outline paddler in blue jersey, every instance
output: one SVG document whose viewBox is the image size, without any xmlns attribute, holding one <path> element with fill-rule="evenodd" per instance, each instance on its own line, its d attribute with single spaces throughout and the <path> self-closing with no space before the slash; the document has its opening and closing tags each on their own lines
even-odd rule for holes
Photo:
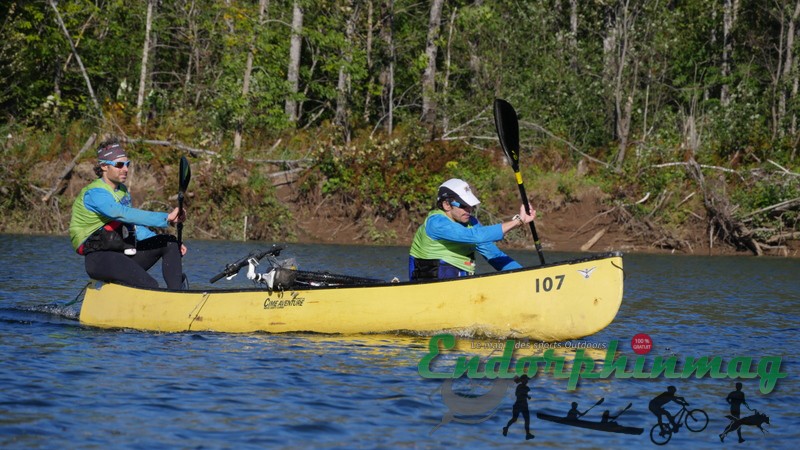
<svg viewBox="0 0 800 450">
<path fill-rule="evenodd" d="M 479 253 L 497 270 L 508 270 L 522 268 L 519 264 L 499 249 L 494 243 L 503 239 L 506 233 L 517 227 L 527 224 L 535 219 L 535 210 L 530 216 L 526 212 L 524 206 L 520 205 L 520 213 L 508 221 L 488 226 L 482 226 L 472 214 L 473 210 L 480 202 L 466 182 L 460 179 L 450 179 L 443 183 L 438 190 L 435 210 L 431 211 L 417 231 L 411 245 L 409 261 L 409 276 L 410 280 L 452 278 L 472 275 L 475 271 L 475 252 Z"/>
<path fill-rule="evenodd" d="M 186 247 L 178 244 L 175 236 L 163 234 L 158 235 L 147 227 L 166 228 L 185 220 L 185 212 L 176 208 L 169 213 L 146 211 L 132 207 L 131 196 L 125 184 L 129 171 L 130 161 L 122 144 L 116 138 L 102 142 L 97 151 L 98 161 L 94 170 L 98 178 L 80 191 L 73 205 L 69 230 L 72 245 L 76 252 L 85 257 L 85 268 L 88 275 L 97 280 L 123 283 L 134 287 L 157 288 L 160 284 L 146 272 L 160 259 L 162 260 L 162 273 L 168 289 L 181 289 L 183 282 L 182 263 L 181 258 L 186 252 Z"/>
</svg>

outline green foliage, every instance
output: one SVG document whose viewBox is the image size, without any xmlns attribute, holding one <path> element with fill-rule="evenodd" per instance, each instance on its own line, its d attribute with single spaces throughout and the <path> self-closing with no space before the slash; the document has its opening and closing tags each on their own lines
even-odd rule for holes
<svg viewBox="0 0 800 450">
<path fill-rule="evenodd" d="M 243 131 L 246 154 L 255 158 L 281 137 L 284 151 L 301 158 L 312 148 L 319 168 L 301 182 L 303 196 L 332 195 L 393 220 L 403 211 L 414 217 L 428 208 L 437 185 L 453 175 L 469 180 L 480 192 L 514 192 L 514 185 L 491 152 L 497 148 L 490 108 L 495 96 L 510 100 L 519 111 L 524 168 L 558 204 L 578 198 L 584 186 L 569 175 L 548 179 L 547 172 L 569 173 L 585 154 L 610 163 L 625 133 L 627 155 L 619 173 L 593 169 L 607 191 L 620 199 L 659 193 L 690 182 L 680 167 L 653 168 L 654 164 L 685 161 L 690 122 L 695 125 L 697 140 L 691 151 L 696 160 L 739 170 L 771 159 L 793 169 L 798 157 L 800 98 L 791 87 L 795 70 L 783 71 L 791 10 L 786 2 L 740 2 L 731 34 L 724 40 L 724 5 L 714 0 L 671 2 L 579 2 L 573 12 L 570 2 L 496 0 L 491 2 L 459 0 L 444 3 L 436 64 L 436 122 L 420 126 L 430 2 L 405 0 L 367 4 L 345 0 L 301 1 L 304 13 L 299 92 L 291 92 L 286 80 L 294 1 L 270 2 L 264 21 L 259 23 L 259 1 L 155 2 L 147 75 L 140 80 L 148 0 L 67 0 L 56 3 L 104 113 L 97 118 L 83 75 L 48 2 L 6 2 L 0 7 L 4 20 L 0 33 L 0 121 L 29 129 L 23 150 L 16 141 L 7 145 L 19 159 L 53 159 L 99 124 L 102 131 L 183 142 L 228 152 L 234 131 Z M 266 224 L 259 211 L 239 208 L 245 203 L 277 210 L 266 181 L 256 178 L 229 184 L 220 177 L 219 184 L 232 190 L 213 192 L 231 217 L 253 217 Z M 767 184 L 740 198 L 751 209 L 792 193 Z M 136 146 L 143 161 L 167 166 L 170 157 L 150 147 Z M 283 107 L 290 96 L 300 104 L 300 119 L 290 123 Z M 140 81 L 144 87 L 143 126 L 134 125 Z M 253 61 L 248 94 L 243 93 L 245 70 L 252 51 Z M 395 132 L 391 137 L 377 133 L 389 120 L 390 105 Z M 241 218 L 222 227 L 234 236 Z M 15 184 L 2 180 L 14 199 Z M 728 59 L 723 62 L 724 42 L 730 43 Z M 245 199 L 246 190 L 260 193 Z"/>
<path fill-rule="evenodd" d="M 229 158 L 224 164 L 213 164 L 208 171 L 199 172 L 197 183 L 204 187 L 203 199 L 192 206 L 197 210 L 196 214 L 202 222 L 212 227 L 209 231 L 216 237 L 233 240 L 243 238 L 245 219 L 247 224 L 247 239 L 280 241 L 294 239 L 287 226 L 293 218 L 287 208 L 277 200 L 274 189 L 268 178 L 253 168 Z"/>
</svg>

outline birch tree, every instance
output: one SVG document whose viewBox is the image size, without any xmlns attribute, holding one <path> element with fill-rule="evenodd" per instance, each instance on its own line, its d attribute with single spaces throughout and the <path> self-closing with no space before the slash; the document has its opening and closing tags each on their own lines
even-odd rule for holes
<svg viewBox="0 0 800 450">
<path fill-rule="evenodd" d="M 298 119 L 298 108 L 296 98 L 299 91 L 299 75 L 302 40 L 303 18 L 304 13 L 298 0 L 293 1 L 293 9 L 291 29 L 291 36 L 289 58 L 289 62 L 287 72 L 287 82 L 289 87 L 289 91 L 285 106 L 285 113 L 291 122 L 296 122 Z"/>
<path fill-rule="evenodd" d="M 733 52 L 732 30 L 736 22 L 737 14 L 739 7 L 739 0 L 724 0 L 723 7 L 723 48 L 721 74 L 724 81 L 721 87 L 720 97 L 720 101 L 723 106 L 728 106 L 730 102 L 730 98 L 729 89 L 730 91 L 729 81 L 731 74 L 731 56 Z"/>
<path fill-rule="evenodd" d="M 93 104 L 101 120 L 103 116 L 102 110 L 96 97 L 90 80 L 87 72 L 74 43 L 68 31 L 54 0 L 49 0 L 49 3 L 55 13 L 56 21 L 64 34 L 68 42 L 83 76 Z"/>
<path fill-rule="evenodd" d="M 800 16 L 800 0 L 795 1 L 794 9 L 786 25 L 786 40 L 784 60 L 782 71 L 780 78 L 781 91 L 779 97 L 778 113 L 776 127 L 784 121 L 786 114 L 786 105 L 790 98 L 794 100 L 796 93 L 796 89 L 797 69 L 794 56 L 794 44 L 797 31 L 797 21 Z M 794 134 L 796 123 L 796 115 L 793 113 L 790 121 L 792 134 Z M 792 90 L 786 88 L 792 85 Z"/>
<path fill-rule="evenodd" d="M 350 14 L 346 24 L 345 36 L 346 44 L 342 50 L 343 62 L 340 66 L 339 71 L 337 85 L 337 101 L 335 117 L 335 123 L 342 128 L 346 142 L 350 143 L 350 132 L 348 120 L 349 102 L 350 78 L 348 65 L 352 63 L 353 57 L 353 51 L 356 22 L 358 15 L 358 8 L 354 8 L 353 0 L 348 0 L 346 9 L 350 11 Z"/>
<path fill-rule="evenodd" d="M 440 26 L 442 11 L 444 0 L 433 0 L 431 4 L 429 19 L 425 53 L 426 55 L 427 65 L 422 77 L 422 111 L 421 118 L 423 122 L 428 125 L 432 125 L 436 117 L 436 103 L 435 99 L 436 89 L 435 79 L 436 73 L 436 62 L 438 50 L 437 40 L 440 33 Z"/>
<path fill-rule="evenodd" d="M 631 8 L 630 0 L 625 0 L 619 2 L 611 18 L 606 39 L 607 61 L 607 72 L 612 76 L 615 131 L 618 143 L 618 151 L 614 161 L 614 166 L 619 168 L 625 159 L 631 125 L 633 104 L 637 83 L 638 61 L 633 54 L 633 30 L 636 20 L 636 12 Z"/>
<path fill-rule="evenodd" d="M 394 76 L 395 53 L 394 42 L 393 28 L 394 20 L 394 0 L 382 0 L 381 5 L 381 12 L 380 35 L 383 46 L 382 49 L 382 65 L 380 77 L 380 82 L 382 89 L 382 93 L 381 97 L 383 114 L 382 118 L 384 130 L 391 136 L 393 129 Z"/>
<path fill-rule="evenodd" d="M 254 57 L 256 50 L 256 43 L 258 35 L 264 24 L 266 12 L 269 6 L 269 0 L 259 0 L 259 9 L 258 26 L 254 28 L 243 77 L 242 90 L 242 97 L 246 102 L 248 98 L 250 87 L 250 83 Z M 243 121 L 243 117 L 238 117 L 234 137 L 234 154 L 238 154 L 240 150 L 242 141 Z"/>
<path fill-rule="evenodd" d="M 140 71 L 139 87 L 137 96 L 136 109 L 136 123 L 137 127 L 141 127 L 142 123 L 142 112 L 147 82 L 147 69 L 149 57 L 150 45 L 150 36 L 152 28 L 153 11 L 156 0 L 147 0 L 147 6 L 145 24 L 145 33 L 142 51 L 142 55 Z"/>
</svg>

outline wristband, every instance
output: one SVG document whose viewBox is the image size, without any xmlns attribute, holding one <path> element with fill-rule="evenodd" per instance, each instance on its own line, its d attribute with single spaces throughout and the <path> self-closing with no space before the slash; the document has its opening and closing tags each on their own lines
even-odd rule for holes
<svg viewBox="0 0 800 450">
<path fill-rule="evenodd" d="M 516 214 L 512 219 L 512 220 L 519 221 L 521 225 L 525 226 L 524 225 L 525 222 L 524 222 L 519 214 Z"/>
</svg>

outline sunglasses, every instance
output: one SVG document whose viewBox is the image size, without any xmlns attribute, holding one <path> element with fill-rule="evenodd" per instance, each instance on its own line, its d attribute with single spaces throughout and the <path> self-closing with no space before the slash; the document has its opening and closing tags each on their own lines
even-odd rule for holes
<svg viewBox="0 0 800 450">
<path fill-rule="evenodd" d="M 130 165 L 131 161 L 118 161 L 100 160 L 103 163 L 107 165 L 112 166 L 118 169 L 122 169 L 123 167 L 127 167 Z"/>
<path fill-rule="evenodd" d="M 474 208 L 472 206 L 466 205 L 462 205 L 460 202 L 456 201 L 449 201 L 450 205 L 454 207 L 463 209 L 466 211 L 470 211 Z"/>
</svg>

